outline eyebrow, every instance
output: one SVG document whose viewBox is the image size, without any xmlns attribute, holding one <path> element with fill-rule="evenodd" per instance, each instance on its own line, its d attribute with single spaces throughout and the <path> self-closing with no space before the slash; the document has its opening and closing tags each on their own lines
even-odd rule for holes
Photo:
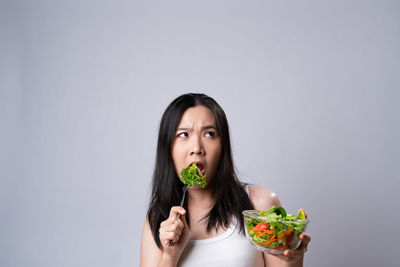
<svg viewBox="0 0 400 267">
<path fill-rule="evenodd" d="M 210 129 L 212 129 L 216 130 L 216 127 L 211 125 L 208 125 L 203 127 L 202 126 L 201 131 L 202 131 Z M 190 128 L 186 128 L 180 127 L 182 128 L 178 128 L 177 131 L 191 131 L 194 129 Z"/>
</svg>

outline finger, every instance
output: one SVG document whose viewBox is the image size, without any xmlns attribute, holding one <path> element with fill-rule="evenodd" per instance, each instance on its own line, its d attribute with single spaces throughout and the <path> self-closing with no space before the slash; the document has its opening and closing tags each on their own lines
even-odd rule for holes
<svg viewBox="0 0 400 267">
<path fill-rule="evenodd" d="M 160 236 L 159 234 L 160 240 L 164 240 L 163 241 L 172 239 L 174 234 L 173 232 L 160 231 Z"/>
<path fill-rule="evenodd" d="M 185 227 L 183 221 L 180 219 L 176 219 L 172 221 L 168 221 L 168 219 L 164 224 L 160 225 L 160 229 L 158 230 L 171 231 L 176 231 L 174 230 L 179 229 L 179 231 L 182 231 Z"/>
<path fill-rule="evenodd" d="M 170 241 L 177 242 L 179 240 L 180 236 L 174 232 L 169 232 L 163 231 L 165 232 L 160 233 L 160 241 L 161 239 L 163 243 L 169 245 Z"/>
<path fill-rule="evenodd" d="M 184 226 L 183 222 L 179 219 L 168 219 L 160 223 L 160 229 L 168 229 L 170 231 L 172 227 L 177 227 L 181 229 L 181 231 L 184 227 Z"/>
<path fill-rule="evenodd" d="M 307 215 L 307 214 L 305 210 L 301 208 L 301 209 L 298 210 L 298 214 L 300 211 L 304 212 L 304 213 L 306 220 L 308 216 Z"/>
<path fill-rule="evenodd" d="M 180 219 L 179 219 L 175 218 L 177 219 L 163 221 L 160 225 L 160 229 L 166 229 L 167 231 L 171 231 L 175 229 L 176 228 L 180 228 L 178 229 L 183 230 L 185 227 L 183 221 Z"/>
<path fill-rule="evenodd" d="M 170 247 L 174 244 L 178 242 L 180 239 L 180 237 L 175 236 L 173 237 L 169 237 L 171 238 L 164 239 L 161 241 L 164 247 L 167 248 L 165 247 Z"/>
<path fill-rule="evenodd" d="M 299 247 L 295 250 L 291 250 L 289 249 L 284 251 L 284 255 L 292 258 L 295 257 L 301 257 L 307 250 L 308 242 L 306 241 L 302 241 Z"/>
<path fill-rule="evenodd" d="M 165 227 L 171 224 L 171 222 L 167 220 L 163 221 L 162 221 L 160 225 L 160 229 L 161 228 Z"/>
<path fill-rule="evenodd" d="M 173 206 L 170 210 L 169 219 L 174 220 L 178 217 L 178 214 L 183 215 L 186 213 L 186 210 L 183 208 L 179 206 Z"/>
<path fill-rule="evenodd" d="M 305 233 L 302 233 L 299 237 L 301 240 L 307 242 L 307 245 L 311 240 L 311 236 Z"/>
<path fill-rule="evenodd" d="M 175 221 L 174 220 L 174 225 L 182 231 L 185 227 L 184 223 L 183 222 L 182 218 L 186 217 L 184 216 L 182 216 L 181 219 L 179 219 Z"/>
<path fill-rule="evenodd" d="M 299 250 L 303 250 L 303 252 L 306 252 L 308 248 L 308 245 L 311 239 L 311 236 L 310 236 L 306 234 L 302 234 L 300 235 L 301 243 L 298 249 Z"/>
<path fill-rule="evenodd" d="M 303 248 L 299 248 L 295 250 L 286 250 L 284 251 L 284 255 L 291 258 L 299 257 L 303 255 L 305 251 Z"/>
<path fill-rule="evenodd" d="M 187 223 L 186 217 L 183 213 L 183 216 L 181 216 L 180 221 L 182 222 L 183 228 L 184 229 L 189 229 L 189 227 Z"/>
<path fill-rule="evenodd" d="M 178 223 L 171 224 L 162 228 L 162 231 L 169 232 L 173 232 L 179 235 L 180 235 L 184 227 L 183 228 L 183 224 L 182 222 L 178 222 Z"/>
<path fill-rule="evenodd" d="M 290 250 L 286 250 L 283 255 L 284 259 L 285 260 L 289 262 L 294 262 L 299 260 L 303 258 L 304 256 L 304 252 L 299 250 L 294 250 L 296 251 Z"/>
<path fill-rule="evenodd" d="M 177 242 L 180 238 L 185 229 L 182 221 L 178 219 L 179 220 L 172 223 L 167 224 L 159 229 L 160 235 L 160 240 L 166 240 L 169 242 L 166 242 L 168 246 L 172 245 L 172 242 Z"/>
</svg>

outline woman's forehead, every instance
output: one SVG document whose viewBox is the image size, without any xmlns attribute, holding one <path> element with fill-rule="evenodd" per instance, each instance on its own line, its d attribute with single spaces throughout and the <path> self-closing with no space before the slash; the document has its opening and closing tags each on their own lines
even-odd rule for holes
<svg viewBox="0 0 400 267">
<path fill-rule="evenodd" d="M 179 128 L 183 127 L 184 128 L 190 128 L 196 126 L 203 126 L 205 125 L 216 126 L 216 122 L 215 117 L 211 110 L 208 108 L 204 106 L 195 106 L 197 107 L 193 107 L 189 108 L 184 112 L 178 125 Z"/>
</svg>

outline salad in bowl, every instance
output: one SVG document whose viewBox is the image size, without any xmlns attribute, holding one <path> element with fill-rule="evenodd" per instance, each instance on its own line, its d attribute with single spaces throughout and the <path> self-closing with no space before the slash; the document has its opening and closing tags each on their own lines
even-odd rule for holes
<svg viewBox="0 0 400 267">
<path fill-rule="evenodd" d="M 305 211 L 303 209 L 299 209 L 297 215 L 293 214 L 287 214 L 284 208 L 275 206 L 266 211 L 248 210 L 243 211 L 242 213 L 244 217 L 245 230 L 247 239 L 259 250 L 273 254 L 282 254 L 287 249 L 296 250 L 301 242 L 299 237 L 305 230 L 309 221 L 306 217 Z"/>
</svg>

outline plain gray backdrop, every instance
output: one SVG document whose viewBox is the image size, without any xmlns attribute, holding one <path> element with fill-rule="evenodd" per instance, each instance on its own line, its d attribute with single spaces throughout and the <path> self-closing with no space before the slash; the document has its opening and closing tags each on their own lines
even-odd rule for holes
<svg viewBox="0 0 400 267">
<path fill-rule="evenodd" d="M 312 238 L 305 260 L 305 266 L 398 266 L 399 214 L 399 153 L 400 1 L 394 1 L 122 1 L 45 1 L 1 0 L 0 7 L 0 172 L 0 267 L 139 266 L 141 230 L 148 204 L 159 120 L 166 106 L 178 95 L 189 92 L 203 92 L 217 100 L 226 112 L 230 124 L 235 165 L 241 180 L 276 191 L 289 213 L 304 207 L 311 220 L 308 231 Z"/>
</svg>

